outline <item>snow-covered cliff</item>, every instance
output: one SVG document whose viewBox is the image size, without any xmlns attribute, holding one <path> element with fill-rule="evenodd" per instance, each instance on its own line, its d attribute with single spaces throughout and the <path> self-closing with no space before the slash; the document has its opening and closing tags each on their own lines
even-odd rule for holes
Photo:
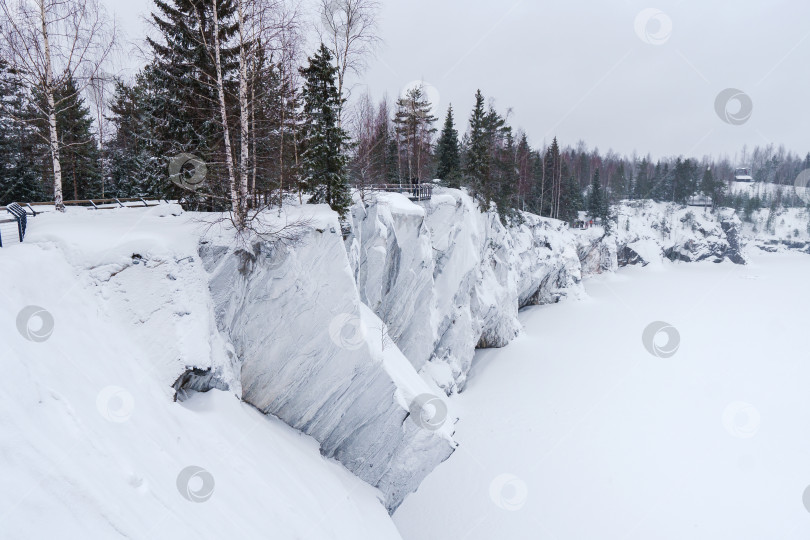
<svg viewBox="0 0 810 540">
<path fill-rule="evenodd" d="M 583 274 L 587 276 L 605 272 L 613 272 L 619 267 L 637 264 L 661 264 L 664 260 L 694 262 L 710 259 L 718 263 L 727 259 L 736 264 L 745 264 L 745 241 L 741 221 L 731 209 L 719 209 L 713 212 L 706 208 L 690 207 L 669 203 L 658 203 L 647 200 L 635 201 L 625 201 L 614 207 L 616 221 L 612 234 L 606 235 L 601 226 L 575 232 Z"/>
<path fill-rule="evenodd" d="M 210 289 L 220 332 L 227 335 L 239 360 L 242 398 L 264 412 L 276 416 L 319 441 L 323 455 L 337 459 L 360 478 L 381 490 L 387 508 L 392 512 L 435 466 L 448 457 L 456 447 L 452 439 L 453 418 L 440 418 L 427 429 L 418 419 L 408 418 L 423 411 L 413 409 L 419 397 L 440 394 L 437 388 L 425 382 L 397 347 L 387 341 L 385 325 L 361 302 L 345 251 L 336 214 L 324 208 L 308 206 L 291 212 L 308 221 L 294 245 L 273 244 L 256 239 L 247 247 L 234 250 L 230 238 L 206 238 L 200 246 L 200 255 L 210 274 Z"/>
<path fill-rule="evenodd" d="M 563 223 L 527 214 L 508 227 L 503 225 L 495 212 L 483 213 L 467 194 L 459 190 L 438 188 L 430 201 L 415 204 L 400 194 L 376 194 L 356 203 L 352 209 L 352 233 L 346 242 L 361 300 L 385 322 L 392 338 L 418 371 L 450 393 L 463 389 L 476 347 L 499 347 L 507 344 L 520 332 L 517 311 L 525 305 L 555 302 L 564 297 L 581 294 L 581 273 L 573 236 Z"/>
</svg>

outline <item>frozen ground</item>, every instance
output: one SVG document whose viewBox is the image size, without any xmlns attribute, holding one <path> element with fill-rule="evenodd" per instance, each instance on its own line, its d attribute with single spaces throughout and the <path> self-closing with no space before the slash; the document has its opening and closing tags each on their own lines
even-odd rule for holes
<svg viewBox="0 0 810 540">
<path fill-rule="evenodd" d="M 810 260 L 805 254 L 754 255 L 750 265 L 700 263 L 626 269 L 586 281 L 590 299 L 522 310 L 525 333 L 503 349 L 478 351 L 467 391 L 453 398 L 461 417 L 455 434 L 460 446 L 452 458 L 438 467 L 394 515 L 395 521 L 405 540 L 454 539 L 675 539 L 796 540 L 810 538 L 810 516 L 802 501 L 810 480 L 810 368 L 806 323 L 810 296 L 807 280 Z M 643 329 L 657 320 L 674 325 L 680 335 L 678 351 L 666 358 L 667 336 L 661 332 L 656 341 L 663 358 L 649 353 L 642 342 Z"/>
</svg>

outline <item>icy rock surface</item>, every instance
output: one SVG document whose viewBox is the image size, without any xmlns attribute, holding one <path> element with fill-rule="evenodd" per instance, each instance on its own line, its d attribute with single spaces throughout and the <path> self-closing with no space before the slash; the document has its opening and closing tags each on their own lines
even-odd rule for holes
<svg viewBox="0 0 810 540">
<path fill-rule="evenodd" d="M 449 393 L 463 389 L 476 347 L 503 347 L 520 332 L 517 310 L 526 305 L 556 302 L 567 296 L 581 294 L 581 273 L 573 236 L 564 223 L 527 214 L 505 227 L 494 212 L 483 212 L 467 194 L 459 190 L 436 188 L 430 201 L 415 203 L 398 194 L 373 194 L 352 207 L 353 232 L 347 245 L 361 299 L 387 324 L 393 339 L 415 367 Z"/>
<path fill-rule="evenodd" d="M 660 263 L 662 257 L 674 261 L 693 262 L 711 259 L 717 262 L 727 259 L 736 264 L 745 264 L 744 247 L 739 233 L 741 222 L 731 209 L 719 209 L 713 212 L 708 209 L 645 200 L 641 201 L 626 201 L 616 207 L 618 220 L 615 233 L 620 265 L 640 263 Z"/>
<path fill-rule="evenodd" d="M 210 288 L 219 330 L 228 336 L 241 363 L 242 398 L 265 413 L 274 415 L 319 441 L 323 455 L 337 459 L 353 473 L 382 492 L 386 507 L 392 512 L 435 466 L 447 458 L 456 447 L 451 437 L 452 420 L 437 430 L 425 429 L 409 418 L 409 406 L 418 395 L 441 392 L 423 381 L 397 347 L 386 338 L 387 331 L 382 322 L 360 301 L 335 213 L 322 212 L 296 245 L 286 247 L 259 242 L 246 249 L 220 250 L 213 240 L 201 246 L 200 255 L 210 272 Z"/>
<path fill-rule="evenodd" d="M 778 208 L 773 210 L 764 209 L 753 212 L 749 222 L 744 223 L 739 229 L 739 234 L 750 241 L 759 250 L 770 252 L 795 251 L 810 253 L 810 226 L 807 222 L 810 218 L 810 213 L 807 209 L 793 208 L 788 209 Z"/>
</svg>

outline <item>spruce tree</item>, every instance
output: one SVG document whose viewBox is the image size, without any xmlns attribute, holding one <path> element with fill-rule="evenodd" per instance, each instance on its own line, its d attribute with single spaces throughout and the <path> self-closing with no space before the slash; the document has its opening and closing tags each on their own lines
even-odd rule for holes
<svg viewBox="0 0 810 540">
<path fill-rule="evenodd" d="M 157 120 L 154 126 L 160 129 L 151 136 L 161 144 L 158 153 L 162 158 L 164 170 L 170 159 L 181 153 L 189 153 L 197 156 L 207 163 L 208 174 L 205 191 L 215 196 L 203 202 L 208 209 L 223 209 L 231 207 L 226 201 L 229 196 L 230 188 L 225 169 L 224 140 L 218 101 L 213 45 L 213 10 L 211 0 L 154 0 L 157 11 L 151 15 L 161 39 L 146 38 L 154 54 L 154 68 L 150 75 L 150 83 L 154 85 L 150 107 Z M 234 0 L 219 0 L 217 4 L 221 43 L 228 43 L 238 30 Z M 238 64 L 238 47 L 223 47 L 220 51 L 222 69 L 227 92 L 235 96 L 235 81 Z M 172 186 L 165 174 L 166 189 L 176 196 L 194 199 L 191 193 Z"/>
<path fill-rule="evenodd" d="M 102 194 L 102 178 L 100 166 L 100 154 L 96 138 L 93 132 L 93 117 L 80 94 L 78 94 L 75 80 L 68 78 L 54 90 L 54 97 L 59 105 L 56 116 L 59 138 L 62 179 L 65 199 L 79 200 L 100 198 Z M 47 140 L 49 127 L 45 119 L 40 117 L 36 123 L 41 140 Z M 53 170 L 49 163 L 44 163 L 40 173 L 49 184 L 53 184 Z M 44 110 L 46 106 L 45 96 L 35 88 L 33 98 L 39 110 Z"/>
<path fill-rule="evenodd" d="M 397 100 L 397 108 L 394 121 L 396 127 L 395 131 L 400 143 L 400 147 L 405 153 L 404 157 L 408 172 L 409 182 L 417 184 L 421 182 L 426 174 L 434 168 L 428 164 L 431 158 L 431 145 L 432 137 L 436 130 L 433 126 L 437 119 L 431 113 L 432 106 L 420 85 L 412 88 L 402 97 Z"/>
<path fill-rule="evenodd" d="M 6 205 L 12 202 L 30 202 L 47 200 L 48 196 L 38 172 L 42 168 L 41 157 L 38 163 L 38 156 L 46 155 L 47 149 L 27 119 L 36 116 L 28 100 L 28 95 L 17 76 L 8 69 L 4 62 L 0 58 L 0 205 Z"/>
<path fill-rule="evenodd" d="M 110 157 L 109 182 L 109 192 L 116 197 L 152 197 L 189 196 L 189 192 L 182 192 L 167 180 L 165 157 L 162 153 L 165 145 L 156 135 L 161 134 L 161 125 L 162 112 L 154 109 L 161 101 L 156 95 L 158 91 L 155 84 L 155 69 L 153 65 L 148 65 L 137 74 L 133 86 L 120 81 L 116 82 L 113 96 L 111 100 L 109 121 L 114 128 L 114 134 L 105 144 L 105 154 Z"/>
<path fill-rule="evenodd" d="M 466 182 L 474 194 L 482 194 L 484 190 L 484 185 L 489 175 L 489 157 L 486 127 L 486 112 L 484 106 L 484 97 L 479 89 L 475 97 L 475 105 L 470 117 L 465 156 L 465 164 L 464 171 Z"/>
<path fill-rule="evenodd" d="M 457 130 L 455 129 L 452 105 L 448 108 L 447 114 L 441 134 L 437 144 L 437 157 L 438 163 L 437 174 L 437 178 L 442 180 L 443 184 L 449 187 L 460 188 L 461 172 L 461 162 L 460 149 Z"/>
<path fill-rule="evenodd" d="M 342 217 L 347 213 L 351 200 L 347 172 L 348 159 L 345 152 L 348 136 L 339 124 L 338 114 L 343 101 L 336 88 L 335 79 L 337 71 L 333 64 L 332 56 L 326 45 L 322 44 L 317 53 L 308 59 L 308 66 L 299 70 L 304 79 L 302 94 L 304 104 L 303 111 L 303 138 L 304 150 L 302 158 L 302 173 L 307 189 L 312 195 L 311 203 L 326 203 Z"/>
<path fill-rule="evenodd" d="M 595 169 L 592 180 L 588 201 L 588 213 L 591 218 L 601 217 L 603 212 L 604 204 L 604 197 L 600 179 L 599 169 Z"/>
</svg>

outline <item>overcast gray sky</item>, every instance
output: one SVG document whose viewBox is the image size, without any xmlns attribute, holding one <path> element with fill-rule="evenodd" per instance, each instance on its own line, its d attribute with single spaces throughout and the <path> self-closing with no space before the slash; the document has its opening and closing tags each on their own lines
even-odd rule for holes
<svg viewBox="0 0 810 540">
<path fill-rule="evenodd" d="M 732 158 L 745 145 L 784 144 L 787 149 L 802 154 L 810 151 L 810 8 L 808 0 L 664 1 L 653 4 L 631 0 L 506 0 L 499 2 L 480 0 L 382 0 L 380 34 L 385 43 L 354 92 L 368 90 L 376 97 L 398 95 L 411 81 L 422 80 L 431 86 L 430 95 L 438 99 L 442 119 L 449 103 L 455 106 L 458 130 L 464 132 L 475 90 L 480 88 L 502 113 L 512 108 L 511 124 L 527 131 L 533 145 L 540 146 L 556 135 L 564 146 L 581 140 L 604 151 L 651 153 L 656 157 L 674 155 L 698 156 L 727 154 Z M 152 0 L 105 0 L 130 39 L 141 40 L 144 34 L 140 17 L 151 11 Z M 749 96 L 753 107 L 749 119 L 745 106 L 735 99 L 728 102 L 726 122 L 716 113 L 716 96 L 731 87 Z"/>
</svg>

